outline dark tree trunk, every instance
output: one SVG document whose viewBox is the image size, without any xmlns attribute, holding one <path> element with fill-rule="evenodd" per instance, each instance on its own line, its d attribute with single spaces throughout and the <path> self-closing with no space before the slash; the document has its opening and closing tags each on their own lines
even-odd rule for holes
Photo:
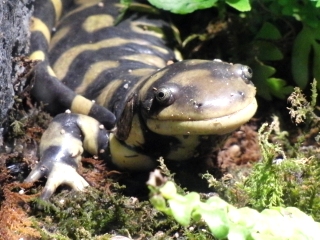
<svg viewBox="0 0 320 240">
<path fill-rule="evenodd" d="M 8 111 L 13 107 L 15 91 L 19 91 L 24 83 L 19 83 L 19 89 L 15 89 L 15 83 L 17 82 L 19 75 L 23 71 L 22 67 L 14 57 L 22 56 L 28 51 L 29 27 L 29 22 L 31 14 L 30 8 L 32 0 L 1 0 L 0 3 L 0 147 L 2 138 Z"/>
</svg>

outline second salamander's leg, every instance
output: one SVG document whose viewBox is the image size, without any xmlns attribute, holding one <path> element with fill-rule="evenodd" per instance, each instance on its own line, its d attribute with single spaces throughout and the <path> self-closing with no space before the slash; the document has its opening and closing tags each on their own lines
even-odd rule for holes
<svg viewBox="0 0 320 240">
<path fill-rule="evenodd" d="M 40 163 L 34 168 L 25 181 L 26 182 L 33 182 L 46 175 L 48 179 L 41 197 L 48 200 L 59 185 L 64 184 L 71 186 L 75 190 L 81 191 L 90 184 L 77 172 L 81 164 L 81 157 L 84 150 L 88 151 L 91 154 L 104 158 L 108 144 L 109 138 L 108 133 L 104 127 L 96 120 L 87 116 L 78 114 L 64 113 L 56 116 L 42 136 L 40 146 Z"/>
</svg>

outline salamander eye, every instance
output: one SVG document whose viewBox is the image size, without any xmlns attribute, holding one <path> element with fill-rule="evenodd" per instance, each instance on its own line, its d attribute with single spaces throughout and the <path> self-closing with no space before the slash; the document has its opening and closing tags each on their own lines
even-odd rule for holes
<svg viewBox="0 0 320 240">
<path fill-rule="evenodd" d="M 253 74 L 253 72 L 251 68 L 247 66 L 242 66 L 243 77 L 245 77 L 247 79 L 251 79 Z"/>
<path fill-rule="evenodd" d="M 167 106 L 171 105 L 174 101 L 175 100 L 172 92 L 170 88 L 165 87 L 162 87 L 158 88 L 154 88 L 155 99 L 157 100 L 159 104 Z"/>
<path fill-rule="evenodd" d="M 230 68 L 232 73 L 233 72 L 234 76 L 235 75 L 242 78 L 247 84 L 249 84 L 252 77 L 253 72 L 251 68 L 245 65 L 237 64 L 235 64 Z"/>
</svg>

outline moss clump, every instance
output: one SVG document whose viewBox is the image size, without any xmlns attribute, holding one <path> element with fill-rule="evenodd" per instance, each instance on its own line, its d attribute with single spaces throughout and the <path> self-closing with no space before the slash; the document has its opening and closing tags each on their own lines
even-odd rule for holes
<svg viewBox="0 0 320 240">
<path fill-rule="evenodd" d="M 89 187 L 85 192 L 63 192 L 52 197 L 51 202 L 44 202 L 39 199 L 35 199 L 32 205 L 32 213 L 37 219 L 38 225 L 42 230 L 42 239 L 52 239 L 52 237 L 62 236 L 67 237 L 62 239 L 92 239 L 97 235 L 101 237 L 106 233 L 134 237 L 150 237 L 155 235 L 159 229 L 166 230 L 175 230 L 179 227 L 172 226 L 172 221 L 165 218 L 150 206 L 149 202 L 123 196 L 121 193 L 114 192 L 111 194 L 107 194 L 94 188 Z"/>
<path fill-rule="evenodd" d="M 300 89 L 296 87 L 289 99 L 291 106 L 289 110 L 292 118 L 296 124 L 304 124 L 292 134 L 281 130 L 279 118 L 274 116 L 271 124 L 263 124 L 259 131 L 259 143 L 262 154 L 261 160 L 255 164 L 245 175 L 240 171 L 237 176 L 233 174 L 229 173 L 219 180 L 216 179 L 208 174 L 204 176 L 220 195 L 224 199 L 238 207 L 248 206 L 261 211 L 266 208 L 279 206 L 284 207 L 293 206 L 310 215 L 318 222 L 320 219 L 320 197 L 317 189 L 320 189 L 320 164 L 319 159 L 320 155 L 318 146 L 319 140 L 320 119 L 317 113 L 316 101 L 317 95 L 316 82 L 312 82 L 311 97 L 310 103 Z"/>
</svg>

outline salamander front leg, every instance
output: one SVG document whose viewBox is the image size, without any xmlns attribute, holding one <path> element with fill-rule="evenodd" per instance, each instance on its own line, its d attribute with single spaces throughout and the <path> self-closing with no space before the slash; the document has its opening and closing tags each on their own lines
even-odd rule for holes
<svg viewBox="0 0 320 240">
<path fill-rule="evenodd" d="M 57 115 L 42 136 L 40 144 L 40 162 L 31 172 L 24 182 L 33 182 L 44 176 L 47 176 L 47 181 L 44 189 L 41 198 L 45 199 L 49 199 L 59 185 L 65 184 L 70 186 L 75 190 L 81 191 L 89 185 L 87 182 L 77 171 L 81 165 L 81 158 L 84 150 L 103 159 L 105 157 L 109 139 L 106 129 L 96 120 L 90 117 L 84 115 L 67 113 Z"/>
</svg>

